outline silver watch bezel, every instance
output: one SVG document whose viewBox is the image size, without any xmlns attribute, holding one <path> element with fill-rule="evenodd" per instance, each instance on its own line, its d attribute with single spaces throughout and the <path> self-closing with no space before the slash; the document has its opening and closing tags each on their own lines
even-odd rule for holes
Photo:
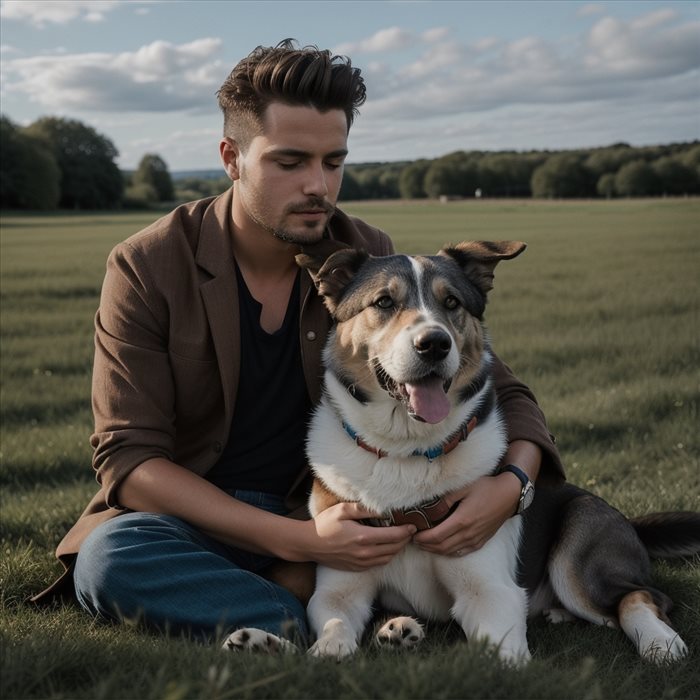
<svg viewBox="0 0 700 700">
<path fill-rule="evenodd" d="M 517 514 L 522 514 L 531 504 L 534 499 L 534 484 L 528 479 L 527 483 L 522 486 L 517 512 Z"/>
</svg>

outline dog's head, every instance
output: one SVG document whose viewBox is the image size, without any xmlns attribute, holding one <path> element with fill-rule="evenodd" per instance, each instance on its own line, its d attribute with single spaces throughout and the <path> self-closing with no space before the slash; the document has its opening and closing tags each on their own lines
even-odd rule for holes
<svg viewBox="0 0 700 700">
<path fill-rule="evenodd" d="M 485 333 L 482 323 L 488 293 L 493 287 L 493 271 L 499 261 L 516 257 L 525 249 L 525 243 L 506 241 L 502 242 L 466 242 L 444 248 L 435 256 L 404 256 L 373 257 L 362 251 L 346 248 L 331 253 L 329 248 L 314 250 L 310 248 L 297 257 L 298 264 L 309 271 L 326 306 L 336 322 L 331 351 L 325 353 L 326 366 L 348 386 L 374 400 L 384 395 L 404 406 L 412 418 L 432 424 L 441 422 L 450 412 L 450 396 L 469 383 L 481 365 Z"/>
</svg>

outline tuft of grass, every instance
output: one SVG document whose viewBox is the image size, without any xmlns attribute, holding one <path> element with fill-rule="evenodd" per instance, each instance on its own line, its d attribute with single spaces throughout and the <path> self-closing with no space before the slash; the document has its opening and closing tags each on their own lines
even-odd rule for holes
<svg viewBox="0 0 700 700">
<path fill-rule="evenodd" d="M 0 356 L 0 507 L 0 696 L 5 698 L 185 700 L 191 698 L 470 698 L 675 699 L 695 697 L 700 686 L 700 567 L 697 561 L 654 564 L 654 582 L 676 601 L 671 618 L 692 651 L 688 659 L 662 668 L 643 663 L 623 633 L 578 622 L 554 626 L 535 619 L 528 629 L 534 661 L 525 669 L 505 668 L 487 648 L 465 642 L 456 626 L 429 625 L 427 643 L 416 653 L 396 654 L 366 645 L 354 659 L 342 664 L 295 655 L 276 658 L 231 655 L 184 638 L 151 635 L 137 628 L 97 623 L 69 603 L 38 610 L 25 601 L 59 574 L 53 550 L 95 491 L 88 439 L 91 432 L 90 391 L 93 322 L 107 255 L 112 246 L 154 220 L 155 213 L 97 215 L 17 216 L 0 218 L 1 313 Z M 700 203 L 696 200 L 631 200 L 608 202 L 379 202 L 347 204 L 344 209 L 391 233 L 398 251 L 433 255 L 444 243 L 470 239 L 519 239 L 529 243 L 525 255 L 499 265 L 486 316 L 495 350 L 535 392 L 557 439 L 571 481 L 588 488 L 631 516 L 666 509 L 700 509 L 700 448 L 698 434 L 700 328 Z"/>
</svg>

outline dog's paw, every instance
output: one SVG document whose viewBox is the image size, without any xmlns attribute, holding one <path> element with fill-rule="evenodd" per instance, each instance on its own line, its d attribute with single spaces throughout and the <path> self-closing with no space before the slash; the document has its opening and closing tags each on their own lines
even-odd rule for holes
<svg viewBox="0 0 700 700">
<path fill-rule="evenodd" d="M 335 618 L 326 622 L 318 639 L 311 647 L 307 653 L 312 656 L 319 657 L 329 657 L 334 658 L 339 661 L 355 653 L 358 647 L 355 637 L 345 623 L 341 619 Z"/>
<path fill-rule="evenodd" d="M 222 645 L 222 649 L 229 651 L 248 651 L 257 653 L 276 654 L 288 652 L 296 652 L 297 648 L 294 644 L 286 640 L 268 632 L 253 628 L 244 628 L 236 631 L 228 636 Z"/>
<path fill-rule="evenodd" d="M 357 649 L 357 644 L 353 641 L 341 638 L 321 638 L 311 646 L 307 653 L 312 656 L 319 657 L 327 657 L 334 658 L 339 661 L 352 655 Z"/>
<path fill-rule="evenodd" d="M 544 611 L 543 614 L 547 621 L 552 624 L 558 624 L 576 621 L 576 617 L 567 610 L 563 608 L 552 608 Z"/>
<path fill-rule="evenodd" d="M 376 643 L 383 647 L 388 647 L 406 649 L 413 649 L 422 641 L 425 635 L 422 625 L 412 617 L 401 616 L 392 619 L 385 623 L 377 632 L 375 639 Z"/>
<path fill-rule="evenodd" d="M 646 661 L 659 665 L 670 663 L 680 660 L 688 654 L 688 649 L 685 643 L 677 633 L 671 636 L 654 639 L 644 645 L 639 645 L 639 652 L 642 658 Z"/>
<path fill-rule="evenodd" d="M 532 657 L 527 645 L 518 645 L 514 646 L 507 644 L 503 644 L 498 646 L 498 656 L 503 663 L 509 666 L 517 668 L 523 668 L 530 662 Z"/>
</svg>

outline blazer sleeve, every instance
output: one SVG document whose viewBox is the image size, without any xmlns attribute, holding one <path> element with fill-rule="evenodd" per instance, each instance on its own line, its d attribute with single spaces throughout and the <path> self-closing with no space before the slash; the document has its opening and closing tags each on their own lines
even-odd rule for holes
<svg viewBox="0 0 700 700">
<path fill-rule="evenodd" d="M 148 268 L 136 249 L 127 242 L 116 247 L 109 256 L 99 307 L 95 320 L 95 353 L 92 388 L 92 400 L 95 426 L 90 445 L 94 448 L 93 464 L 98 482 L 102 485 L 108 506 L 117 507 L 116 492 L 123 479 L 140 464 L 153 457 L 173 458 L 175 440 L 174 399 L 175 390 L 167 352 L 167 304 L 150 277 Z"/>
<path fill-rule="evenodd" d="M 512 370 L 494 355 L 493 370 L 497 397 L 506 425 L 508 442 L 519 440 L 527 440 L 538 445 L 542 451 L 542 461 L 538 481 L 548 481 L 561 479 L 565 477 L 563 465 L 553 437 L 548 429 L 545 417 L 530 389 L 513 375 Z"/>
</svg>

